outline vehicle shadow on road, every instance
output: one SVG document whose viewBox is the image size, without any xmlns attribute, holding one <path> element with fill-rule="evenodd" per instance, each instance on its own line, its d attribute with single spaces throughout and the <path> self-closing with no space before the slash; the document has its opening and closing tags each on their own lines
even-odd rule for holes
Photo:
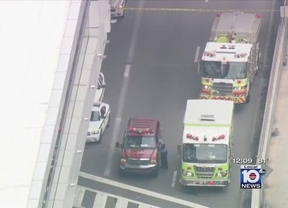
<svg viewBox="0 0 288 208">
<path fill-rule="evenodd" d="M 247 106 L 246 108 L 247 105 L 243 104 L 238 104 L 240 105 L 235 105 L 234 108 L 234 113 L 238 113 L 236 114 L 242 113 L 247 110 Z"/>
<path fill-rule="evenodd" d="M 228 191 L 227 187 L 181 187 L 181 192 L 188 194 L 194 195 L 196 196 L 200 195 L 203 196 L 209 196 L 222 194 L 227 192 Z"/>
</svg>

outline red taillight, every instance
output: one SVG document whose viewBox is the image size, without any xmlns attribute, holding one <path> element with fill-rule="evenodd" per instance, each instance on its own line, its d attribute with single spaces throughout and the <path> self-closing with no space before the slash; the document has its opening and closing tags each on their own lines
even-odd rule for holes
<svg viewBox="0 0 288 208">
<path fill-rule="evenodd" d="M 222 13 L 223 12 L 218 12 L 216 15 L 216 17 L 220 17 Z"/>
<path fill-rule="evenodd" d="M 256 14 L 256 16 L 258 19 L 262 18 L 262 15 L 260 14 Z"/>
<path fill-rule="evenodd" d="M 236 82 L 239 84 L 242 82 L 239 80 Z"/>
<path fill-rule="evenodd" d="M 195 140 L 198 141 L 200 139 L 197 137 L 195 137 Z"/>
<path fill-rule="evenodd" d="M 206 82 L 209 82 L 209 79 L 205 79 Z"/>
</svg>

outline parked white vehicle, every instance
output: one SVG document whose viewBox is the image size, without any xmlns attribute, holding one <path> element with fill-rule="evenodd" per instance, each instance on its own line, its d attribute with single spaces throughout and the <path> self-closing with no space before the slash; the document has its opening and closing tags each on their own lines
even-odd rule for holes
<svg viewBox="0 0 288 208">
<path fill-rule="evenodd" d="M 98 142 L 100 143 L 102 139 L 102 136 L 106 128 L 109 127 L 110 117 L 110 108 L 109 104 L 103 103 L 95 102 L 92 108 L 91 116 L 87 134 L 86 142 Z"/>
<path fill-rule="evenodd" d="M 111 18 L 117 18 L 124 17 L 125 9 L 124 11 L 125 4 L 127 0 L 110 0 L 110 2 L 111 10 L 110 8 Z"/>
<path fill-rule="evenodd" d="M 101 71 L 98 78 L 97 88 L 95 97 L 95 101 L 100 102 L 102 102 L 104 97 L 105 90 L 106 84 L 104 75 Z"/>
</svg>

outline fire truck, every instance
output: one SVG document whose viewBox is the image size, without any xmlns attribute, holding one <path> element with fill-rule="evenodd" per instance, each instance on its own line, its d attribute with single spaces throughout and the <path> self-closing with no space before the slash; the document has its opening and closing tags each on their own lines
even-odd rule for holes
<svg viewBox="0 0 288 208">
<path fill-rule="evenodd" d="M 200 99 L 231 100 L 238 104 L 248 103 L 250 100 L 250 93 L 251 84 L 258 70 L 259 54 L 259 35 L 262 15 L 258 14 L 239 12 L 231 12 L 229 13 L 219 13 L 217 14 L 211 31 L 210 42 L 207 43 L 201 59 L 198 63 L 198 70 L 201 74 L 202 89 L 201 90 Z"/>
<path fill-rule="evenodd" d="M 161 130 L 160 123 L 157 119 L 151 118 L 141 118 L 135 117 L 129 119 L 126 131 L 125 131 L 123 140 L 121 143 L 119 142 L 116 143 L 116 148 L 120 148 L 121 150 L 119 165 L 119 172 L 120 176 L 126 175 L 126 173 L 130 173 L 151 174 L 156 177 L 158 176 L 159 160 L 158 145 L 160 141 L 161 137 Z"/>
<path fill-rule="evenodd" d="M 230 183 L 231 163 L 230 165 L 233 130 L 233 115 L 234 105 L 233 101 L 219 100 L 209 100 L 199 99 L 197 100 L 188 100 L 187 103 L 184 119 L 184 124 L 182 144 L 178 146 L 178 155 L 181 156 L 181 172 L 180 183 L 184 186 L 196 186 L 219 187 L 225 187 Z"/>
</svg>

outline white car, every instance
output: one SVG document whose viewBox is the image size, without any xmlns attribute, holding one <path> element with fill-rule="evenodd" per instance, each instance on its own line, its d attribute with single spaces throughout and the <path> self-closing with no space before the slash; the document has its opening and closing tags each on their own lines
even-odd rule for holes
<svg viewBox="0 0 288 208">
<path fill-rule="evenodd" d="M 101 142 L 102 136 L 106 128 L 109 127 L 110 117 L 110 107 L 108 104 L 104 103 L 94 103 L 91 114 L 90 121 L 87 134 L 86 142 Z M 101 110 L 105 112 L 102 112 L 103 115 L 101 115 Z"/>
<path fill-rule="evenodd" d="M 124 8 L 125 6 L 125 2 L 126 4 L 127 0 L 110 0 L 110 10 L 111 18 L 119 18 L 124 17 L 125 12 Z"/>
<path fill-rule="evenodd" d="M 96 101 L 101 102 L 103 101 L 105 90 L 106 84 L 104 75 L 101 71 L 98 78 L 97 88 L 95 98 Z"/>
</svg>

